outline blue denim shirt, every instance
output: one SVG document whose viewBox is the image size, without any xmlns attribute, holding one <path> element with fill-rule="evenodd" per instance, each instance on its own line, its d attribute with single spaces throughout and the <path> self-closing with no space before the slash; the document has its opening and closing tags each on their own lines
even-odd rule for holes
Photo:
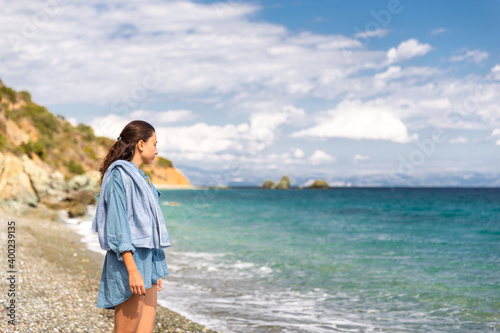
<svg viewBox="0 0 500 333">
<path fill-rule="evenodd" d="M 108 244 L 111 250 L 117 254 L 118 260 L 123 261 L 121 254 L 122 252 L 127 251 L 135 252 L 135 248 L 132 244 L 130 228 L 127 218 L 127 211 L 125 190 L 120 172 L 116 168 L 111 174 L 104 196 L 107 209 L 106 214 L 106 231 Z"/>
<path fill-rule="evenodd" d="M 164 219 L 158 200 L 160 194 L 156 189 L 147 175 L 132 162 L 123 160 L 117 160 L 111 164 L 104 176 L 101 191 L 101 196 L 98 203 L 95 217 L 91 229 L 99 233 L 99 241 L 102 249 L 107 250 L 111 249 L 118 253 L 130 247 L 161 248 L 170 246 L 169 238 Z"/>
<path fill-rule="evenodd" d="M 162 277 L 169 274 L 164 251 L 162 248 L 153 248 L 135 247 L 132 243 L 131 231 L 127 218 L 127 204 L 125 187 L 122 178 L 121 172 L 115 168 L 110 174 L 108 185 L 103 194 L 103 199 L 106 204 L 106 230 L 107 238 L 110 249 L 107 251 L 103 267 L 96 307 L 114 310 L 116 305 L 121 303 L 127 299 L 132 295 L 130 289 L 127 270 L 122 257 L 123 251 L 131 251 L 138 270 L 144 280 L 145 288 L 148 289 Z M 155 188 L 148 177 L 141 170 L 141 175 L 147 180 L 156 194 L 157 201 L 161 194 Z"/>
</svg>

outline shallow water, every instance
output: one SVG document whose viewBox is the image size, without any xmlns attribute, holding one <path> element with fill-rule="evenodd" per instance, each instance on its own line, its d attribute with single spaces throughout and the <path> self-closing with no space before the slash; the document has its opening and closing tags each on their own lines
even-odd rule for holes
<svg viewBox="0 0 500 333">
<path fill-rule="evenodd" d="M 500 189 L 356 189 L 348 188 L 323 191 L 302 190 L 274 191 L 254 189 L 229 190 L 163 191 L 160 200 L 180 202 L 180 207 L 162 205 L 172 244 L 166 251 L 170 274 L 166 279 L 166 289 L 160 295 L 159 303 L 220 331 L 233 332 L 491 332 L 500 330 Z"/>
</svg>

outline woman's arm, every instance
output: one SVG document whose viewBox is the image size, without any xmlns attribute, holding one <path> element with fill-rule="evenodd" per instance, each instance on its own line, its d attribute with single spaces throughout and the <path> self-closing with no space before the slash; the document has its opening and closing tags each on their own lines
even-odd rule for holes
<svg viewBox="0 0 500 333">
<path fill-rule="evenodd" d="M 125 251 L 121 253 L 121 254 L 129 275 L 129 283 L 130 289 L 133 294 L 146 295 L 145 286 L 143 279 L 137 268 L 131 251 Z"/>
</svg>

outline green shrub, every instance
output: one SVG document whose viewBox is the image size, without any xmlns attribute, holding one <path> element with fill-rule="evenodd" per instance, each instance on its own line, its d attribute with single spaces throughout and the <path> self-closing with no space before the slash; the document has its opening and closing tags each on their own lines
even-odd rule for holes
<svg viewBox="0 0 500 333">
<path fill-rule="evenodd" d="M 19 114 L 16 112 L 10 109 L 9 104 L 5 103 L 2 103 L 2 105 L 5 111 L 5 115 L 7 119 L 12 119 L 10 120 L 14 121 L 17 125 L 19 121 Z"/>
<path fill-rule="evenodd" d="M 8 147 L 7 146 L 7 140 L 5 136 L 1 133 L 0 134 L 0 151 L 4 151 L 4 148 Z"/>
<path fill-rule="evenodd" d="M 115 142 L 116 141 L 109 138 L 101 136 L 97 137 L 96 140 L 97 145 L 99 145 L 103 146 L 107 149 L 109 149 Z"/>
<path fill-rule="evenodd" d="M 165 158 L 159 157 L 158 158 L 158 165 L 162 167 L 173 167 L 173 163 L 169 160 Z"/>
<path fill-rule="evenodd" d="M 65 165 L 67 166 L 67 167 L 70 172 L 74 174 L 83 174 L 85 171 L 82 166 L 78 163 L 73 161 L 71 161 Z"/>
<path fill-rule="evenodd" d="M 42 160 L 46 160 L 45 159 L 47 155 L 47 148 L 46 148 L 43 140 L 39 140 L 33 144 L 33 152 L 37 154 Z"/>
<path fill-rule="evenodd" d="M 72 130 L 72 125 L 68 122 L 64 122 L 62 126 L 62 128 L 63 132 L 68 133 L 70 133 Z"/>
<path fill-rule="evenodd" d="M 21 146 L 17 146 L 12 149 L 12 151 L 15 155 L 19 157 L 25 154 L 25 153 L 22 147 Z"/>
<path fill-rule="evenodd" d="M 24 105 L 22 111 L 25 116 L 33 120 L 34 125 L 40 133 L 41 135 L 46 136 L 52 139 L 53 137 L 53 133 L 58 131 L 60 126 L 59 120 L 44 107 L 37 105 L 33 103 L 28 103 Z"/>
<path fill-rule="evenodd" d="M 22 99 L 27 103 L 31 103 L 32 102 L 31 98 L 31 94 L 27 91 L 22 91 L 18 94 L 20 94 Z"/>
<path fill-rule="evenodd" d="M 81 132 L 82 132 L 84 136 L 84 140 L 89 141 L 94 141 L 95 139 L 95 135 L 93 129 L 89 126 L 82 123 L 81 123 L 77 125 L 77 129 Z"/>
<path fill-rule="evenodd" d="M 26 143 L 23 142 L 20 146 L 20 147 L 24 153 L 31 157 L 30 155 L 34 152 L 34 146 L 30 139 L 30 141 Z"/>
<path fill-rule="evenodd" d="M 96 154 L 92 148 L 91 146 L 88 146 L 84 148 L 84 152 L 88 154 L 92 159 L 96 160 L 97 158 Z"/>
<path fill-rule="evenodd" d="M 5 86 L 2 86 L 0 89 L 0 94 L 2 98 L 1 99 L 3 100 L 5 98 L 9 100 L 10 102 L 15 103 L 16 101 L 16 92 L 12 89 Z"/>
</svg>

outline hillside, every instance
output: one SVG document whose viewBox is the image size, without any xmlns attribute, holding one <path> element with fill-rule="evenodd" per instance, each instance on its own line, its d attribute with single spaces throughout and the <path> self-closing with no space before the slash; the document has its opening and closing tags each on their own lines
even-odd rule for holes
<svg viewBox="0 0 500 333">
<path fill-rule="evenodd" d="M 44 107 L 33 102 L 29 93 L 25 91 L 17 92 L 6 86 L 0 81 L 0 200 L 17 201 L 34 206 L 50 197 L 64 197 L 64 193 L 77 189 L 86 189 L 94 192 L 98 191 L 97 183 L 99 176 L 98 169 L 109 148 L 115 141 L 108 138 L 96 136 L 92 128 L 84 124 L 74 126 L 62 116 L 55 116 Z M 143 166 L 143 170 L 150 176 L 154 184 L 163 187 L 178 185 L 190 186 L 189 180 L 175 167 L 169 159 L 157 157 L 151 166 Z"/>
</svg>

